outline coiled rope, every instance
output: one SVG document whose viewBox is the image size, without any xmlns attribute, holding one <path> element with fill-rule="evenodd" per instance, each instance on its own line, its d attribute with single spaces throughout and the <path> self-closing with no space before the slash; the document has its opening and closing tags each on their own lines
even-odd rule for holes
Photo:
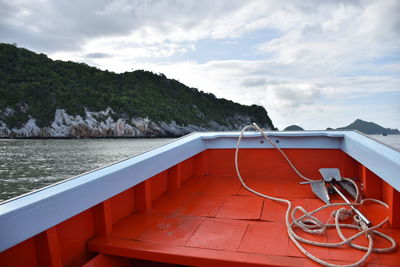
<svg viewBox="0 0 400 267">
<path fill-rule="evenodd" d="M 256 123 L 252 125 L 245 126 L 240 133 L 237 144 L 235 154 L 235 166 L 238 177 L 243 187 L 254 194 L 267 199 L 287 204 L 287 209 L 285 215 L 285 221 L 289 237 L 299 250 L 309 258 L 314 261 L 324 266 L 333 267 L 351 267 L 360 266 L 364 264 L 372 252 L 379 253 L 390 253 L 397 249 L 397 244 L 395 240 L 389 236 L 376 230 L 388 221 L 388 216 L 375 226 L 369 227 L 356 215 L 353 217 L 356 224 L 344 224 L 339 222 L 353 215 L 351 210 L 344 208 L 354 206 L 352 207 L 360 206 L 367 202 L 373 202 L 381 205 L 388 209 L 389 207 L 386 203 L 379 200 L 370 198 L 364 199 L 358 202 L 359 196 L 359 190 L 356 184 L 353 180 L 346 178 L 343 179 L 352 183 L 356 189 L 356 200 L 352 203 L 334 203 L 324 205 L 310 212 L 306 211 L 302 206 L 296 206 L 291 212 L 291 202 L 285 199 L 269 196 L 256 191 L 246 185 L 240 173 L 238 163 L 238 159 L 240 144 L 245 131 L 252 128 L 259 132 L 270 144 L 280 152 L 298 176 L 305 180 L 311 182 L 316 180 L 311 179 L 301 174 L 283 151 L 275 144 L 271 140 Z M 342 246 L 347 245 L 359 250 L 367 252 L 356 262 L 346 265 L 339 265 L 327 262 L 313 255 L 300 244 L 303 243 L 321 247 L 338 248 Z M 293 231 L 294 227 L 297 227 L 308 233 L 315 234 L 321 234 L 325 232 L 327 228 L 335 228 L 342 241 L 337 243 L 328 243 L 309 240 L 299 236 Z M 312 215 L 329 207 L 335 207 L 343 206 L 332 213 L 331 218 L 334 218 L 334 223 L 324 223 Z M 374 234 L 386 239 L 391 243 L 391 247 L 381 248 L 374 248 Z M 362 246 L 351 242 L 362 235 L 366 235 L 368 239 L 369 243 L 368 247 Z M 357 229 L 359 232 L 348 238 L 343 235 L 341 228 Z M 296 212 L 300 211 L 304 214 L 296 219 Z"/>
</svg>

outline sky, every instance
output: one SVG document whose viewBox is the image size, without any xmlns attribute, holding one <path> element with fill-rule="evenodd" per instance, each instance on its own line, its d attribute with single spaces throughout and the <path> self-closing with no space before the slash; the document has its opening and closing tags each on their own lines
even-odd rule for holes
<svg viewBox="0 0 400 267">
<path fill-rule="evenodd" d="M 119 0 L 110 1 L 102 0 L 0 0 L 0 42 L 13 43 L 55 59 L 83 62 L 101 69 L 119 73 L 141 69 L 164 74 L 168 77 L 200 90 L 247 105 L 256 104 L 265 107 L 274 124 L 281 130 L 294 123 L 310 130 L 345 126 L 357 119 L 375 122 L 385 127 L 400 128 L 400 0 L 351 1 L 341 0 L 320 1 L 242 0 L 159 0 L 155 1 Z"/>
</svg>

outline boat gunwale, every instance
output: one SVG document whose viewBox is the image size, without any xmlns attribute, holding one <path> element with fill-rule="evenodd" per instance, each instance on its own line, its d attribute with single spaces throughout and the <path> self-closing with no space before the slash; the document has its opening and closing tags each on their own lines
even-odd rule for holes
<svg viewBox="0 0 400 267">
<path fill-rule="evenodd" d="M 63 182 L 4 203 L 0 207 L 0 251 L 7 249 L 97 204 L 125 190 L 130 188 L 159 173 L 207 149 L 207 143 L 215 139 L 228 141 L 229 146 L 235 143 L 234 137 L 238 138 L 239 132 L 211 132 L 207 133 L 194 133 L 159 147 L 132 157 Z M 400 187 L 400 181 L 395 179 L 395 174 L 400 172 L 400 153 L 354 131 L 307 131 L 302 132 L 265 132 L 272 137 L 287 138 L 300 138 L 300 142 L 315 139 L 321 140 L 340 139 L 341 146 L 328 148 L 340 149 L 376 173 L 398 191 Z M 253 146 L 258 144 L 255 148 L 269 148 L 259 142 L 250 142 L 262 137 L 258 133 L 246 132 L 243 142 L 245 148 L 248 141 Z M 386 170 L 382 170 L 382 166 L 376 164 L 385 164 Z M 82 198 L 82 192 L 89 196 Z M 134 169 L 136 177 L 131 176 Z M 291 148 L 284 144 L 282 148 Z M 319 144 L 322 149 L 324 144 Z"/>
<path fill-rule="evenodd" d="M 340 138 L 345 136 L 344 131 L 331 131 L 311 130 L 305 131 L 266 131 L 267 136 L 280 137 L 315 137 L 319 136 Z M 226 138 L 232 137 L 233 138 L 238 138 L 239 134 L 236 130 L 235 132 L 207 132 L 209 133 L 201 138 L 207 141 L 207 139 Z M 243 136 L 246 137 L 260 137 L 260 133 L 256 132 L 245 132 Z"/>
</svg>

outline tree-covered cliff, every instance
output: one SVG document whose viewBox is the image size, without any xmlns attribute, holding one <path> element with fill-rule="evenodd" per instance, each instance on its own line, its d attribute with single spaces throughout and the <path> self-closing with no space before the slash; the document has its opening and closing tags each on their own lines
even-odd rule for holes
<svg viewBox="0 0 400 267">
<path fill-rule="evenodd" d="M 175 80 L 168 79 L 162 74 L 156 74 L 146 71 L 140 71 L 127 72 L 119 74 L 72 62 L 54 61 L 43 54 L 37 54 L 26 49 L 7 44 L 0 44 L 0 127 L 3 127 L 3 138 L 7 131 L 11 136 L 11 130 L 25 127 L 29 120 L 35 124 L 36 129 L 54 128 L 57 111 L 62 110 L 64 115 L 80 118 L 84 122 L 88 116 L 94 116 L 98 123 L 109 115 L 112 121 L 122 120 L 136 128 L 133 121 L 139 118 L 145 118 L 163 128 L 161 123 L 183 127 L 191 125 L 193 129 L 204 130 L 237 129 L 249 121 L 253 121 L 264 127 L 275 128 L 264 107 L 254 105 L 246 106 L 224 99 L 218 99 L 213 94 L 201 92 L 194 88 L 190 88 Z M 172 135 L 180 135 L 164 129 L 164 134 L 149 134 L 143 133 L 143 136 Z M 67 123 L 65 118 L 60 122 Z"/>
</svg>

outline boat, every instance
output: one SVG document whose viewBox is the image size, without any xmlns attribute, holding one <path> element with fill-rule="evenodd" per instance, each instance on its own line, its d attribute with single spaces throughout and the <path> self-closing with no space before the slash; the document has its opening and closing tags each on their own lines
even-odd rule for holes
<svg viewBox="0 0 400 267">
<path fill-rule="evenodd" d="M 174 266 L 317 266 L 321 265 L 344 266 L 355 264 L 367 266 L 400 266 L 400 254 L 396 247 L 400 240 L 400 152 L 356 131 L 293 131 L 289 132 L 265 131 L 254 126 L 239 132 L 209 132 L 193 133 L 141 154 L 5 202 L 0 205 L 0 266 Z M 339 194 L 329 194 L 331 204 L 326 205 L 321 198 L 329 184 L 332 189 L 337 183 L 333 179 L 340 174 L 342 178 L 352 180 L 363 200 L 346 204 Z M 353 223 L 352 218 L 361 218 L 351 210 L 357 210 L 370 221 L 368 225 L 361 220 Z M 336 172 L 325 182 L 326 170 Z M 315 184 L 319 184 L 323 191 L 318 191 Z M 319 246 L 326 243 L 339 245 Z M 304 181 L 301 176 L 312 179 Z"/>
</svg>

